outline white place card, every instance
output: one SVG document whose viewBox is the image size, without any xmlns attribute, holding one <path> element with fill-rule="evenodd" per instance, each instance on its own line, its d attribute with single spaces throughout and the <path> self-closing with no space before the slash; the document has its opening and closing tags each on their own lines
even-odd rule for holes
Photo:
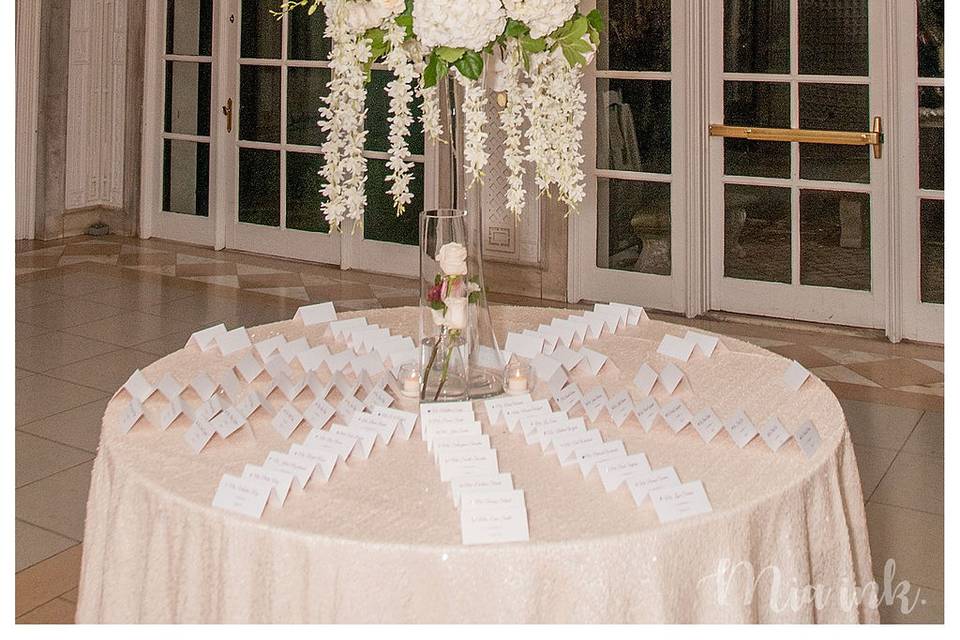
<svg viewBox="0 0 960 640">
<path fill-rule="evenodd" d="M 594 307 L 593 311 L 601 315 L 611 318 L 616 318 L 616 323 L 612 325 L 609 320 L 606 325 L 611 332 L 616 332 L 619 328 L 628 326 L 629 312 L 625 305 L 616 306 L 612 304 L 600 303 L 596 303 Z"/>
<path fill-rule="evenodd" d="M 583 357 L 588 369 L 593 376 L 598 376 L 604 365 L 608 360 L 607 356 L 603 354 L 582 346 L 578 353 Z"/>
<path fill-rule="evenodd" d="M 294 479 L 293 475 L 285 472 L 271 469 L 267 469 L 258 465 L 246 464 L 243 472 L 242 479 L 254 481 L 270 485 L 272 489 L 270 499 L 274 501 L 277 507 L 282 507 L 288 494 Z"/>
<path fill-rule="evenodd" d="M 286 338 L 282 335 L 276 335 L 253 344 L 254 350 L 261 361 L 266 362 L 282 345 L 286 344 Z"/>
<path fill-rule="evenodd" d="M 403 352 L 413 350 L 416 348 L 412 339 L 406 336 L 394 335 L 379 343 L 374 347 L 374 351 L 384 362 L 388 359 L 392 359 L 392 355 L 398 352 Z"/>
<path fill-rule="evenodd" d="M 700 480 L 682 484 L 678 486 L 661 488 L 650 492 L 650 498 L 661 524 L 712 512 L 712 507 Z"/>
<path fill-rule="evenodd" d="M 249 336 L 245 327 L 240 327 L 218 335 L 214 338 L 222 356 L 227 356 L 243 349 L 251 347 L 251 342 Z"/>
<path fill-rule="evenodd" d="M 555 348 L 550 357 L 560 362 L 566 371 L 572 372 L 575 367 L 580 364 L 584 357 L 580 352 L 569 348 L 561 344 Z"/>
<path fill-rule="evenodd" d="M 574 407 L 582 401 L 583 395 L 581 390 L 577 384 L 571 384 L 553 396 L 556 402 L 558 407 L 561 411 L 568 412 Z"/>
<path fill-rule="evenodd" d="M 482 432 L 482 427 L 480 423 L 469 418 L 456 420 L 452 419 L 431 423 L 425 422 L 423 417 L 421 417 L 421 426 L 426 428 L 427 432 L 428 451 L 432 449 L 432 441 L 438 438 L 450 436 L 457 436 L 480 435 Z"/>
<path fill-rule="evenodd" d="M 398 421 L 398 425 L 399 437 L 405 440 L 409 439 L 415 427 L 418 416 L 414 413 L 387 407 L 381 406 L 372 408 L 371 411 L 374 415 L 389 417 Z"/>
<path fill-rule="evenodd" d="M 710 443 L 713 439 L 723 428 L 723 423 L 711 407 L 705 407 L 693 417 L 692 423 L 694 428 L 704 441 L 706 443 Z"/>
<path fill-rule="evenodd" d="M 232 369 L 228 369 L 218 378 L 218 387 L 224 391 L 231 402 L 236 402 L 242 394 L 242 383 Z"/>
<path fill-rule="evenodd" d="M 626 309 L 627 313 L 627 325 L 632 326 L 638 325 L 641 320 L 649 320 L 643 307 L 615 302 L 611 302 L 609 306 L 619 309 Z"/>
<path fill-rule="evenodd" d="M 289 364 L 301 353 L 310 349 L 309 343 L 304 336 L 293 341 L 280 345 L 277 351 L 280 356 Z"/>
<path fill-rule="evenodd" d="M 602 411 L 606 406 L 608 398 L 604 389 L 598 386 L 585 393 L 582 398 L 581 403 L 587 416 L 591 422 L 596 421 Z"/>
<path fill-rule="evenodd" d="M 661 407 L 653 397 L 648 397 L 634 405 L 634 412 L 645 432 L 649 432 L 661 411 Z"/>
<path fill-rule="evenodd" d="M 810 375 L 809 371 L 796 361 L 792 361 L 783 376 L 784 384 L 792 391 L 798 391 Z"/>
<path fill-rule="evenodd" d="M 342 399 L 336 408 L 337 413 L 345 423 L 349 423 L 351 421 L 355 414 L 362 412 L 365 408 L 362 402 L 352 396 L 349 396 Z"/>
<path fill-rule="evenodd" d="M 540 442 L 540 430 L 543 428 L 563 424 L 570 421 L 565 412 L 558 412 L 540 415 L 524 417 L 519 420 L 520 428 L 528 445 L 536 444 Z"/>
<path fill-rule="evenodd" d="M 143 402 L 153 394 L 156 389 L 147 379 L 139 369 L 136 369 L 122 386 L 120 390 L 126 390 L 131 397 L 141 402 Z"/>
<path fill-rule="evenodd" d="M 525 358 L 532 358 L 541 353 L 543 346 L 543 337 L 538 334 L 530 335 L 520 334 L 512 332 L 508 333 L 505 345 L 505 349 L 510 352 Z"/>
<path fill-rule="evenodd" d="M 583 334 L 583 339 L 589 338 L 597 339 L 601 337 L 605 325 L 602 317 L 587 317 L 586 313 L 582 315 L 574 315 L 568 316 L 568 320 L 576 325 L 582 327 Z"/>
<path fill-rule="evenodd" d="M 657 350 L 660 354 L 686 362 L 692 353 L 696 343 L 673 335 L 668 334 L 663 336 Z"/>
<path fill-rule="evenodd" d="M 693 342 L 703 355 L 709 358 L 714 352 L 719 342 L 718 337 L 687 330 L 684 339 L 689 342 Z"/>
<path fill-rule="evenodd" d="M 259 480 L 239 477 L 228 474 L 223 474 L 212 502 L 213 507 L 254 518 L 260 519 L 273 488 L 270 484 Z"/>
<path fill-rule="evenodd" d="M 691 421 L 693 417 L 691 413 L 684 403 L 680 399 L 675 399 L 662 407 L 661 414 L 668 425 L 674 433 L 678 433 L 686 427 Z"/>
<path fill-rule="evenodd" d="M 247 353 L 235 366 L 235 368 L 247 383 L 253 383 L 264 369 L 260 362 L 251 354 Z"/>
<path fill-rule="evenodd" d="M 356 442 L 354 452 L 362 459 L 368 458 L 375 444 L 379 434 L 374 430 L 356 428 L 350 427 L 340 424 L 335 423 L 330 427 L 329 432 L 335 434 L 354 438 Z"/>
<path fill-rule="evenodd" d="M 798 445 L 807 458 L 811 458 L 819 448 L 821 441 L 821 436 L 812 421 L 805 421 L 799 428 L 793 436 Z"/>
<path fill-rule="evenodd" d="M 656 469 L 644 474 L 638 474 L 630 477 L 625 481 L 637 506 L 641 506 L 648 496 L 650 492 L 665 488 L 678 486 L 681 484 L 674 467 L 670 466 Z"/>
<path fill-rule="evenodd" d="M 329 480 L 336 465 L 339 455 L 335 452 L 319 449 L 311 448 L 295 443 L 290 446 L 289 455 L 312 462 L 315 466 L 314 471 L 319 470 L 325 482 Z"/>
<path fill-rule="evenodd" d="M 213 396 L 197 407 L 193 417 L 208 421 L 218 414 L 223 408 L 218 396 Z"/>
<path fill-rule="evenodd" d="M 330 404 L 322 398 L 317 398 L 307 406 L 303 412 L 303 418 L 314 428 L 318 429 L 324 427 L 327 423 L 336 413 L 336 409 Z"/>
<path fill-rule="evenodd" d="M 349 456 L 358 442 L 357 438 L 353 436 L 329 432 L 319 427 L 315 427 L 308 434 L 303 443 L 305 447 L 317 449 L 322 449 L 334 452 L 341 460 L 346 461 Z"/>
<path fill-rule="evenodd" d="M 228 407 L 211 420 L 210 423 L 220 437 L 227 438 L 246 424 L 246 419 L 239 410 L 234 407 Z"/>
<path fill-rule="evenodd" d="M 305 377 L 306 385 L 311 391 L 315 399 L 326 399 L 333 387 L 332 381 L 324 383 L 320 379 L 314 372 L 308 372 Z"/>
<path fill-rule="evenodd" d="M 363 401 L 364 405 L 369 409 L 371 409 L 382 407 L 389 407 L 394 401 L 394 397 L 382 389 L 375 389 L 366 395 Z"/>
<path fill-rule="evenodd" d="M 577 339 L 582 339 L 578 333 L 578 327 L 584 325 L 577 325 L 565 319 L 556 318 L 552 321 L 550 326 L 558 332 L 560 336 L 559 343 L 562 343 L 565 347 L 570 348 Z"/>
<path fill-rule="evenodd" d="M 420 402 L 420 411 L 422 416 L 432 415 L 457 414 L 461 414 L 466 412 L 473 413 L 473 408 L 472 401 L 468 400 L 463 401 L 443 402 Z"/>
<path fill-rule="evenodd" d="M 188 347 L 192 345 L 197 347 L 204 352 L 208 351 L 216 345 L 216 337 L 227 332 L 225 325 L 223 323 L 192 333 L 185 346 Z"/>
<path fill-rule="evenodd" d="M 128 433 L 133 427 L 144 415 L 144 408 L 141 402 L 135 398 L 132 398 L 127 407 L 121 414 L 119 421 L 123 432 Z"/>
<path fill-rule="evenodd" d="M 535 332 L 542 337 L 544 342 L 543 353 L 546 354 L 552 354 L 560 341 L 560 333 L 551 326 L 540 324 Z"/>
<path fill-rule="evenodd" d="M 294 456 L 288 453 L 271 451 L 262 466 L 266 469 L 271 470 L 278 470 L 293 475 L 301 489 L 306 487 L 316 467 L 315 463 L 303 457 Z"/>
<path fill-rule="evenodd" d="M 328 347 L 324 345 L 320 345 L 300 352 L 295 356 L 304 372 L 312 372 L 317 370 L 325 363 L 326 359 L 330 354 Z"/>
<path fill-rule="evenodd" d="M 724 425 L 728 433 L 738 447 L 742 449 L 758 435 L 758 431 L 753 423 L 743 410 L 739 410 L 736 414 L 726 421 Z"/>
<path fill-rule="evenodd" d="M 759 430 L 762 439 L 772 451 L 776 452 L 792 437 L 777 417 L 770 417 L 767 421 L 762 424 Z"/>
<path fill-rule="evenodd" d="M 216 431 L 214 426 L 208 420 L 197 417 L 188 429 L 184 434 L 184 438 L 193 453 L 199 454 L 210 440 Z"/>
<path fill-rule="evenodd" d="M 526 510 L 522 509 L 490 510 L 484 509 L 461 509 L 461 529 L 462 543 L 467 545 L 505 543 L 525 541 L 529 540 L 529 535 Z"/>
<path fill-rule="evenodd" d="M 540 379 L 545 380 L 549 379 L 556 371 L 562 369 L 562 364 L 557 360 L 542 354 L 537 354 L 530 362 L 531 367 L 535 370 L 536 374 Z"/>
<path fill-rule="evenodd" d="M 281 373 L 276 375 L 274 379 L 276 386 L 281 392 L 287 400 L 292 401 L 296 399 L 306 388 L 306 381 L 305 376 L 297 376 L 289 377 Z"/>
<path fill-rule="evenodd" d="M 340 339 L 342 338 L 345 331 L 359 327 L 366 326 L 367 322 L 366 318 L 362 316 L 352 318 L 333 321 L 327 324 L 327 328 L 335 338 Z"/>
<path fill-rule="evenodd" d="M 554 372 L 545 382 L 546 385 L 551 394 L 555 396 L 560 393 L 569 381 L 566 371 L 565 371 L 562 366 L 557 368 Z"/>
<path fill-rule="evenodd" d="M 389 444 L 398 426 L 399 420 L 385 416 L 380 416 L 365 412 L 361 412 L 354 415 L 348 426 L 351 428 L 364 428 L 376 430 L 379 435 L 381 441 L 385 446 Z"/>
<path fill-rule="evenodd" d="M 587 320 L 593 322 L 598 319 L 602 321 L 604 326 L 609 333 L 614 334 L 622 325 L 622 320 L 619 313 L 606 307 L 599 307 L 596 305 L 594 310 L 584 312 L 583 315 Z"/>
<path fill-rule="evenodd" d="M 614 440 L 600 444 L 588 445 L 576 448 L 573 454 L 580 468 L 581 472 L 584 477 L 588 477 L 590 473 L 597 463 L 626 456 L 626 451 L 622 441 L 618 440 Z"/>
<path fill-rule="evenodd" d="M 454 453 L 484 451 L 491 448 L 489 435 L 485 434 L 480 435 L 458 436 L 452 436 L 437 438 L 433 440 L 433 453 L 434 461 L 437 465 L 444 457 Z"/>
<path fill-rule="evenodd" d="M 172 401 L 179 398 L 186 387 L 169 372 L 164 374 L 155 386 L 168 401 Z"/>
<path fill-rule="evenodd" d="M 453 479 L 450 483 L 452 496 L 455 507 L 459 508 L 462 495 L 473 493 L 496 491 L 510 490 L 514 488 L 511 473 L 498 473 L 489 475 L 475 476 L 466 476 Z"/>
<path fill-rule="evenodd" d="M 368 353 L 377 357 L 382 363 L 382 359 L 376 352 L 376 347 L 390 339 L 391 336 L 388 328 L 379 328 L 376 330 L 363 332 L 358 336 L 361 349 Z"/>
<path fill-rule="evenodd" d="M 197 394 L 201 401 L 206 401 L 216 392 L 217 386 L 209 376 L 204 373 L 200 373 L 191 380 L 190 386 Z"/>
<path fill-rule="evenodd" d="M 325 302 L 310 305 L 302 306 L 298 309 L 293 318 L 295 320 L 300 320 L 304 326 L 310 326 L 332 322 L 336 320 L 337 316 L 333 302 Z"/>
<path fill-rule="evenodd" d="M 328 368 L 332 374 L 343 373 L 349 368 L 355 355 L 351 350 L 347 349 L 327 356 L 325 361 Z"/>
<path fill-rule="evenodd" d="M 421 429 L 421 439 L 428 442 L 428 450 L 430 447 L 430 441 L 433 435 L 433 430 L 448 427 L 455 427 L 459 425 L 472 425 L 477 422 L 474 413 L 472 410 L 462 410 L 458 412 L 430 413 L 425 413 L 421 411 L 420 419 Z"/>
<path fill-rule="evenodd" d="M 303 416 L 292 403 L 286 402 L 280 408 L 271 421 L 271 426 L 283 437 L 287 439 L 291 436 L 298 426 L 305 420 Z"/>
<path fill-rule="evenodd" d="M 359 383 L 350 381 L 340 371 L 334 374 L 332 381 L 333 384 L 344 398 L 350 397 L 354 397 L 359 388 Z"/>
<path fill-rule="evenodd" d="M 520 509 L 525 511 L 526 507 L 523 490 L 511 489 L 502 489 L 480 492 L 472 491 L 461 495 L 461 508 L 468 510 L 478 509 L 487 510 L 503 510 Z"/>
<path fill-rule="evenodd" d="M 364 391 L 366 394 L 376 389 L 382 389 L 384 385 L 380 384 L 374 382 L 366 371 L 361 371 L 356 379 L 359 385 Z"/>
<path fill-rule="evenodd" d="M 245 418 L 249 418 L 257 409 L 263 406 L 264 400 L 256 390 L 250 390 L 243 396 L 240 399 L 234 406 Z"/>
<path fill-rule="evenodd" d="M 546 452 L 552 447 L 562 463 L 568 456 L 578 445 L 603 442 L 600 432 L 595 429 L 587 431 L 583 418 L 573 418 L 561 423 L 541 427 L 539 437 L 541 451 Z M 579 435 L 584 435 L 584 438 L 573 438 Z M 564 455 L 560 455 L 559 446 Z"/>
<path fill-rule="evenodd" d="M 632 381 L 634 385 L 643 395 L 648 396 L 658 380 L 658 373 L 651 367 L 647 363 L 643 363 Z"/>
<path fill-rule="evenodd" d="M 522 395 L 510 396 L 504 395 L 484 400 L 484 406 L 491 425 L 495 424 L 498 420 L 503 408 L 522 406 L 532 402 L 531 395 L 528 393 Z"/>
<path fill-rule="evenodd" d="M 652 470 L 645 454 L 639 453 L 600 462 L 596 466 L 605 490 L 611 492 L 617 489 L 630 477 L 648 473 Z"/>
<path fill-rule="evenodd" d="M 509 431 L 513 432 L 520 418 L 541 415 L 546 415 L 552 413 L 551 408 L 547 399 L 541 399 L 519 406 L 507 407 L 501 410 Z"/>
<path fill-rule="evenodd" d="M 608 400 L 606 407 L 608 413 L 616 426 L 621 427 L 635 406 L 633 400 L 626 389 Z"/>
<path fill-rule="evenodd" d="M 166 430 L 181 415 L 186 415 L 184 401 L 179 397 L 171 400 L 167 405 L 160 413 L 158 417 L 158 425 L 161 430 Z"/>
<path fill-rule="evenodd" d="M 385 371 L 384 365 L 377 355 L 372 353 L 357 357 L 353 360 L 352 365 L 354 372 L 359 373 L 364 372 L 371 376 L 377 376 L 381 374 Z"/>
<path fill-rule="evenodd" d="M 668 363 L 661 371 L 659 374 L 659 379 L 661 383 L 668 392 L 668 393 L 673 394 L 684 378 L 684 372 L 672 363 Z"/>
<path fill-rule="evenodd" d="M 496 449 L 489 449 L 482 452 L 470 452 L 448 455 L 444 462 L 440 464 L 440 470 L 441 480 L 446 482 L 452 479 L 465 476 L 486 475 L 494 474 L 499 472 Z"/>
<path fill-rule="evenodd" d="M 280 376 L 291 377 L 294 375 L 294 371 L 287 361 L 277 353 L 268 357 L 264 365 L 264 367 L 271 377 L 276 378 Z"/>
</svg>

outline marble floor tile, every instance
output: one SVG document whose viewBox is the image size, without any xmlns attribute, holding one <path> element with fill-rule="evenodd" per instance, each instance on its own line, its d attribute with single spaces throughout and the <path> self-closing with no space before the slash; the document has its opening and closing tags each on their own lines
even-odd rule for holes
<svg viewBox="0 0 960 640">
<path fill-rule="evenodd" d="M 26 433 L 18 431 L 15 438 L 15 483 L 18 488 L 87 461 L 92 460 L 94 456 L 91 452 L 75 448 Z"/>
<path fill-rule="evenodd" d="M 16 317 L 19 321 L 51 329 L 62 329 L 75 326 L 120 314 L 124 311 L 118 308 L 81 299 L 65 301 L 61 300 L 16 310 Z"/>
<path fill-rule="evenodd" d="M 96 388 L 111 395 L 124 383 L 135 370 L 144 368 L 156 360 L 156 355 L 131 349 L 122 349 L 116 351 L 50 370 L 47 375 L 63 380 Z"/>
<path fill-rule="evenodd" d="M 904 580 L 942 590 L 944 582 L 944 528 L 942 516 L 868 501 L 866 509 L 874 576 L 882 576 L 887 559 L 894 559 L 896 580 Z"/>
<path fill-rule="evenodd" d="M 914 454 L 900 451 L 870 499 L 873 502 L 943 515 L 944 503 L 944 459 Z"/>
<path fill-rule="evenodd" d="M 43 561 L 17 573 L 15 581 L 15 613 L 18 617 L 44 604 L 77 587 L 79 582 L 82 552 L 82 545 L 77 544 Z"/>
<path fill-rule="evenodd" d="M 50 333 L 23 340 L 18 340 L 16 344 L 16 367 L 35 372 L 42 372 L 92 357 L 115 351 L 120 347 L 114 345 L 60 331 L 55 331 Z"/>
<path fill-rule="evenodd" d="M 121 315 L 68 328 L 66 332 L 123 347 L 128 347 L 173 333 L 191 328 L 191 322 L 178 318 L 162 317 L 138 311 L 124 311 Z"/>
<path fill-rule="evenodd" d="M 864 501 L 868 501 L 898 453 L 893 450 L 854 444 L 854 449 L 859 470 Z"/>
<path fill-rule="evenodd" d="M 93 461 L 80 464 L 32 483 L 16 489 L 16 504 L 15 508 L 17 517 L 27 522 L 67 537 L 78 540 L 83 540 L 86 504 Z"/>
<path fill-rule="evenodd" d="M 18 430 L 95 454 L 99 443 L 102 424 L 102 419 L 109 399 L 105 394 L 103 398 L 84 405 L 55 414 L 39 420 L 18 426 Z"/>
<path fill-rule="evenodd" d="M 15 531 L 15 571 L 19 572 L 59 553 L 77 544 L 77 541 L 46 530 L 20 520 L 15 520 Z"/>
<path fill-rule="evenodd" d="M 918 454 L 942 458 L 944 457 L 944 413 L 940 411 L 926 411 L 903 447 L 903 451 Z"/>
<path fill-rule="evenodd" d="M 914 409 L 891 407 L 866 402 L 841 399 L 840 403 L 844 412 L 852 438 L 854 443 L 883 448 L 898 450 L 902 447 L 920 419 L 922 412 Z"/>
<path fill-rule="evenodd" d="M 899 358 L 891 360 L 882 360 L 870 362 L 852 363 L 848 365 L 851 369 L 884 387 L 893 388 L 916 385 L 926 384 L 943 380 L 943 373 L 912 359 Z"/>
<path fill-rule="evenodd" d="M 68 624 L 73 624 L 75 620 L 77 606 L 75 602 L 71 602 L 63 598 L 56 598 L 17 618 L 16 619 L 16 624 L 55 624 L 59 625 Z"/>
<path fill-rule="evenodd" d="M 40 374 L 21 379 L 16 381 L 16 421 L 18 425 L 31 422 L 92 402 L 109 394 L 91 387 L 78 385 Z"/>
</svg>

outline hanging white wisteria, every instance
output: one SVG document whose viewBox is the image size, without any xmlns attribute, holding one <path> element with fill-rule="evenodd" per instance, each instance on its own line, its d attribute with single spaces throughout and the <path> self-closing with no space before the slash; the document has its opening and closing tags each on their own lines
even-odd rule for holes
<svg viewBox="0 0 960 640">
<path fill-rule="evenodd" d="M 504 162 L 509 172 L 507 208 L 519 217 L 525 205 L 524 176 L 526 162 L 533 164 L 536 184 L 542 193 L 553 187 L 570 212 L 576 211 L 584 196 L 582 130 L 586 97 L 581 87 L 583 68 L 592 61 L 603 25 L 599 11 L 580 14 L 577 0 L 292 0 L 281 3 L 279 14 L 303 6 L 311 15 L 322 6 L 327 20 L 325 35 L 331 39 L 329 90 L 318 113 L 326 138 L 322 148 L 323 214 L 334 229 L 347 220 L 361 225 L 365 206 L 365 86 L 374 63 L 383 63 L 394 75 L 385 89 L 389 98 L 387 182 L 398 216 L 412 201 L 413 164 L 407 139 L 413 122 L 412 106 L 415 95 L 422 100 L 421 119 L 426 135 L 443 140 L 438 83 L 452 73 L 462 87 L 463 163 L 471 184 L 481 179 L 490 155 L 486 147 L 490 133 L 486 115 L 489 90 L 502 94 L 498 123 L 505 135 Z M 493 83 L 484 83 L 484 67 L 495 60 Z"/>
</svg>

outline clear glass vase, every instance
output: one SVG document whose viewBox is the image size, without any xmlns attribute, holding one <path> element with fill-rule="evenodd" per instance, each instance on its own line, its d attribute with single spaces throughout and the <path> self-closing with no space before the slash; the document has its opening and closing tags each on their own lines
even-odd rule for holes
<svg viewBox="0 0 960 640">
<path fill-rule="evenodd" d="M 420 346 L 421 402 L 453 401 L 488 397 L 502 392 L 502 373 L 504 364 L 493 329 L 483 284 L 482 255 L 479 236 L 468 211 L 455 209 L 441 209 L 422 212 L 420 222 Z"/>
</svg>

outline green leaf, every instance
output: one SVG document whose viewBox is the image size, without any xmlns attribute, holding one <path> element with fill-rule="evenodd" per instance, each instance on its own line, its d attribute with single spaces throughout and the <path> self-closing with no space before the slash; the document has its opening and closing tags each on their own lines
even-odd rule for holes
<svg viewBox="0 0 960 640">
<path fill-rule="evenodd" d="M 434 51 L 431 55 L 425 68 L 423 73 L 424 87 L 429 88 L 435 86 L 440 79 L 447 74 L 450 64 L 443 59 Z"/>
<path fill-rule="evenodd" d="M 513 19 L 508 19 L 505 31 L 505 36 L 512 38 L 517 38 L 529 34 L 529 28 L 521 22 Z"/>
<path fill-rule="evenodd" d="M 479 78 L 483 71 L 483 59 L 481 55 L 472 51 L 466 51 L 459 60 L 453 64 L 464 77 L 475 80 Z"/>
<path fill-rule="evenodd" d="M 604 25 L 603 18 L 601 13 L 598 9 L 594 9 L 588 13 L 586 17 L 589 24 L 592 29 L 597 32 L 602 32 Z"/>
<path fill-rule="evenodd" d="M 434 53 L 440 56 L 444 60 L 449 63 L 454 63 L 463 55 L 466 49 L 462 48 L 454 48 L 442 46 L 434 48 Z"/>
<path fill-rule="evenodd" d="M 560 38 L 565 41 L 570 42 L 581 39 L 586 34 L 588 26 L 588 22 L 585 16 L 579 16 L 573 20 L 569 30 Z"/>
<path fill-rule="evenodd" d="M 475 291 L 468 294 L 468 304 L 476 304 L 480 302 L 482 298 L 482 293 L 479 291 Z"/>
<path fill-rule="evenodd" d="M 410 39 L 414 37 L 413 26 L 413 20 L 412 15 L 406 14 L 402 14 L 395 18 L 395 23 L 399 26 L 403 27 L 405 31 L 405 38 Z"/>
<path fill-rule="evenodd" d="M 538 53 L 544 51 L 546 47 L 546 42 L 544 38 L 533 39 L 528 36 L 521 37 L 521 45 L 524 51 L 530 53 Z"/>
<path fill-rule="evenodd" d="M 566 45 L 562 44 L 561 46 L 562 52 L 568 63 L 572 67 L 586 65 L 586 59 L 581 53 Z"/>
<path fill-rule="evenodd" d="M 563 46 L 568 47 L 572 49 L 581 53 L 586 54 L 592 52 L 594 48 L 593 48 L 592 44 L 582 39 L 575 41 L 571 43 L 564 43 Z"/>
<path fill-rule="evenodd" d="M 446 309 L 446 305 L 441 301 L 433 301 L 428 304 L 432 309 L 440 311 L 444 311 Z"/>
</svg>

